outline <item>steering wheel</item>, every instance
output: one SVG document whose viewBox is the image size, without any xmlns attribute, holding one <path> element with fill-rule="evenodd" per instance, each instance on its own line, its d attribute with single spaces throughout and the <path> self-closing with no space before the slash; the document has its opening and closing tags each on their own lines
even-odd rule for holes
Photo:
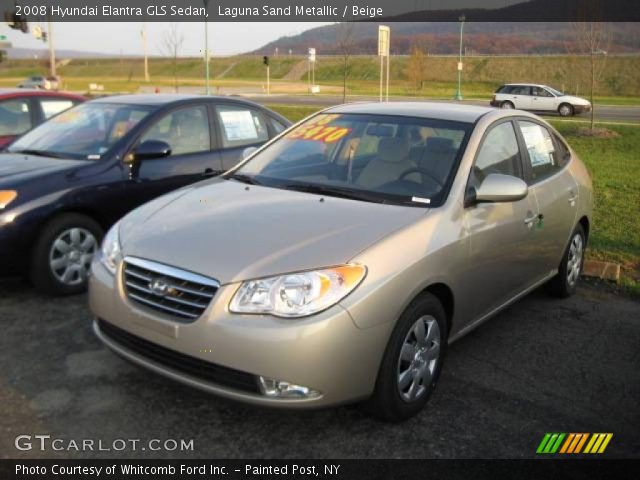
<svg viewBox="0 0 640 480">
<path fill-rule="evenodd" d="M 414 173 L 419 173 L 427 176 L 431 180 L 437 184 L 438 186 L 442 187 L 445 185 L 431 173 L 425 169 L 420 167 L 413 167 L 406 170 L 399 176 L 399 180 L 403 180 L 407 176 Z"/>
</svg>

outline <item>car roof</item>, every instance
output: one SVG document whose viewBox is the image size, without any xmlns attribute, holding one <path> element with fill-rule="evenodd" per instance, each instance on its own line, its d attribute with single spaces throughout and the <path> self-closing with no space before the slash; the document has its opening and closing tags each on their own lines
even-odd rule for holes
<svg viewBox="0 0 640 480">
<path fill-rule="evenodd" d="M 0 88 L 0 98 L 4 99 L 16 97 L 33 97 L 42 96 L 85 100 L 86 98 L 81 95 L 68 92 L 53 91 L 49 90 L 16 88 Z"/>
<path fill-rule="evenodd" d="M 523 86 L 540 87 L 551 88 L 547 85 L 542 84 L 524 83 L 508 83 L 503 85 L 504 86 Z"/>
<path fill-rule="evenodd" d="M 417 101 L 413 102 L 392 102 L 384 103 L 374 102 L 345 104 L 329 108 L 325 112 L 331 113 L 383 115 L 389 115 L 436 119 L 469 123 L 474 123 L 481 117 L 486 114 L 495 110 L 494 108 L 488 107 L 447 102 L 424 102 Z"/>
<path fill-rule="evenodd" d="M 113 103 L 137 105 L 162 106 L 173 104 L 178 104 L 184 102 L 188 102 L 199 99 L 229 101 L 235 101 L 262 108 L 262 106 L 250 101 L 236 97 L 216 96 L 208 96 L 193 94 L 143 94 L 117 95 L 100 97 L 92 100 L 92 103 Z"/>
</svg>

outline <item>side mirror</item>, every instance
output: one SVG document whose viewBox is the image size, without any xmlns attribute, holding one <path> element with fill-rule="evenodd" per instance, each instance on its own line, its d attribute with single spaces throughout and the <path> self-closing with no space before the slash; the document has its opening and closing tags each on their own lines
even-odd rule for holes
<svg viewBox="0 0 640 480">
<path fill-rule="evenodd" d="M 252 146 L 244 149 L 242 153 L 242 158 L 243 160 L 247 158 L 251 155 L 256 151 L 257 151 L 257 147 Z"/>
<path fill-rule="evenodd" d="M 168 157 L 171 153 L 171 146 L 166 142 L 158 140 L 147 140 L 138 145 L 131 153 L 128 157 L 129 162 L 149 160 Z"/>
<path fill-rule="evenodd" d="M 464 203 L 472 204 L 486 202 L 498 203 L 501 202 L 512 202 L 520 200 L 526 197 L 528 193 L 528 185 L 521 179 L 513 176 L 500 174 L 489 174 L 475 191 L 475 195 L 468 195 Z"/>
</svg>

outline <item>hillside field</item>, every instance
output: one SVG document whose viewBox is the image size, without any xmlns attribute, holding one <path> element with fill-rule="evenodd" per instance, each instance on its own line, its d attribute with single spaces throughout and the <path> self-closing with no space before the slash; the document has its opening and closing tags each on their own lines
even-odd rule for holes
<svg viewBox="0 0 640 480">
<path fill-rule="evenodd" d="M 528 56 L 524 57 L 464 57 L 463 94 L 468 98 L 487 98 L 500 84 L 510 82 L 531 82 L 548 84 L 571 94 L 587 96 L 590 76 L 588 57 L 550 56 Z M 101 83 L 108 92 L 135 92 L 144 84 L 142 59 L 136 58 L 108 59 L 110 58 L 72 60 L 67 64 L 58 68 L 58 73 L 62 76 L 64 89 L 86 91 L 90 83 Z M 392 95 L 414 95 L 424 97 L 450 97 L 455 89 L 457 57 L 426 56 L 424 72 L 424 87 L 419 90 L 407 76 L 408 56 L 393 56 L 390 65 L 390 91 Z M 640 98 L 640 56 L 609 56 L 597 84 L 596 95 L 601 103 L 637 103 L 634 98 Z M 264 86 L 266 73 L 261 56 L 238 56 L 234 57 L 213 58 L 210 63 L 212 84 L 220 88 L 249 86 L 255 89 Z M 180 58 L 175 66 L 170 59 L 152 58 L 149 62 L 151 81 L 148 86 L 173 87 L 177 76 L 179 86 L 199 87 L 204 85 L 204 64 L 200 58 Z M 300 56 L 271 57 L 271 78 L 277 91 L 283 92 L 304 90 L 307 82 L 306 60 Z M 379 82 L 379 59 L 374 56 L 353 56 L 348 61 L 347 94 L 377 94 Z M 47 73 L 47 63 L 42 60 L 9 60 L 0 64 L 0 87 L 14 86 L 28 75 Z M 343 59 L 335 56 L 319 56 L 315 70 L 316 82 L 324 87 L 323 92 L 342 89 Z"/>
</svg>

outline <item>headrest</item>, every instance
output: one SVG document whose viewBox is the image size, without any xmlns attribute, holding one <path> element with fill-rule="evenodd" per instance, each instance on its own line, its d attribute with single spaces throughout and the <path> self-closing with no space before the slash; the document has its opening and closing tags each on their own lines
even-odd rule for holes
<svg viewBox="0 0 640 480">
<path fill-rule="evenodd" d="M 394 137 L 385 137 L 380 139 L 378 146 L 377 156 L 383 161 L 390 162 L 399 162 L 405 160 L 409 152 L 409 143 L 406 139 Z"/>
<path fill-rule="evenodd" d="M 426 149 L 428 152 L 439 153 L 450 153 L 453 148 L 453 140 L 448 138 L 442 137 L 429 137 L 426 142 Z"/>
<path fill-rule="evenodd" d="M 388 125 L 371 125 L 366 129 L 366 134 L 370 136 L 385 137 L 392 137 L 394 133 L 392 126 Z"/>
</svg>

